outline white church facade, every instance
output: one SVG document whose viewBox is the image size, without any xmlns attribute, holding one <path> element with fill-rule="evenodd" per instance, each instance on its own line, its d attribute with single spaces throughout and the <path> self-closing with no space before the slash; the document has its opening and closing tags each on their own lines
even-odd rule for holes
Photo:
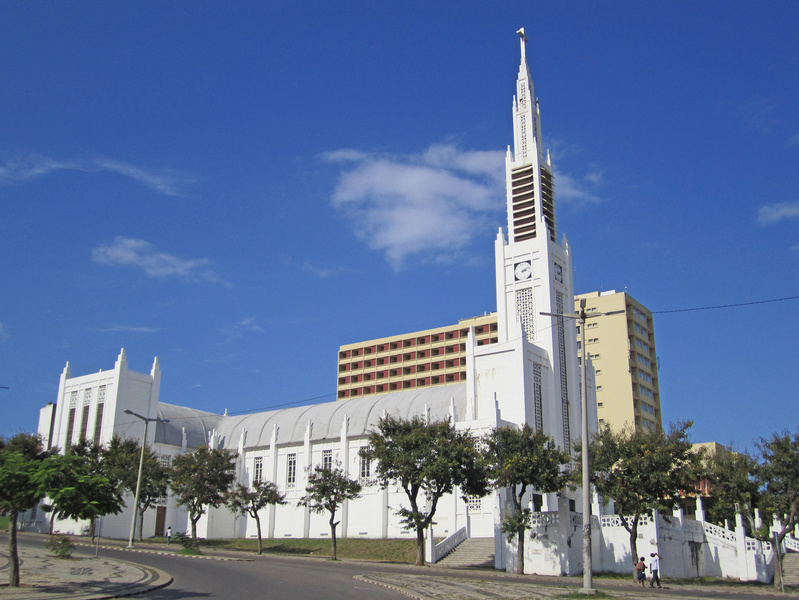
<svg viewBox="0 0 799 600">
<path fill-rule="evenodd" d="M 266 537 L 323 537 L 329 535 L 326 517 L 295 506 L 303 494 L 307 474 L 316 464 L 338 464 L 366 484 L 362 497 L 342 507 L 340 535 L 348 537 L 405 537 L 413 534 L 401 528 L 395 512 L 406 500 L 400 490 L 370 484 L 374 468 L 358 455 L 382 414 L 410 417 L 421 414 L 432 420 L 450 419 L 458 429 L 480 435 L 497 426 L 528 423 L 549 433 L 561 447 L 570 447 L 580 433 L 580 388 L 574 321 L 539 314 L 543 312 L 561 312 L 573 306 L 572 260 L 567 242 L 557 244 L 552 167 L 541 140 L 540 116 L 525 55 L 525 38 L 521 39 L 521 61 L 513 104 L 514 142 L 506 156 L 508 232 L 499 231 L 495 245 L 497 309 L 499 321 L 498 343 L 477 346 L 473 331 L 466 340 L 467 379 L 456 384 L 240 416 L 217 415 L 159 401 L 161 370 L 156 358 L 150 375 L 129 371 L 124 349 L 111 370 L 74 378 L 68 364 L 62 373 L 57 402 L 41 410 L 39 432 L 49 445 L 62 448 L 85 437 L 106 444 L 114 434 L 141 439 L 145 423 L 123 411 L 129 410 L 151 419 L 169 420 L 151 424 L 146 441 L 163 460 L 206 444 L 238 452 L 238 480 L 245 484 L 257 478 L 272 480 L 287 496 L 288 505 L 268 508 L 261 519 Z M 439 504 L 433 535 L 444 538 L 464 528 L 471 537 L 494 537 L 498 568 L 504 565 L 505 543 L 497 525 L 505 503 L 502 491 L 466 502 L 456 494 Z M 254 537 L 256 523 L 222 508 L 210 511 L 199 524 L 201 537 Z M 187 530 L 187 516 L 168 498 L 165 505 L 149 511 L 144 524 L 146 535 L 160 533 L 167 525 L 178 531 Z M 540 498 L 541 509 L 580 511 L 579 495 L 566 491 Z M 104 519 L 103 535 L 125 537 L 129 530 L 130 512 Z M 577 573 L 576 559 L 558 563 L 557 572 Z M 587 415 L 595 428 L 596 414 Z"/>
<path fill-rule="evenodd" d="M 149 374 L 130 371 L 122 349 L 112 370 L 74 377 L 68 363 L 61 376 L 57 400 L 40 410 L 39 433 L 49 447 L 63 448 L 83 438 L 107 444 L 114 435 L 142 440 L 145 422 L 124 412 L 129 410 L 153 420 L 145 441 L 164 462 L 204 445 L 237 451 L 237 480 L 246 485 L 257 479 L 273 481 L 286 496 L 287 505 L 266 508 L 260 518 L 265 538 L 322 538 L 330 535 L 326 517 L 297 506 L 314 465 L 339 465 L 365 485 L 361 498 L 343 504 L 338 532 L 341 537 L 412 538 L 414 533 L 402 529 L 395 511 L 408 502 L 399 488 L 382 489 L 372 482 L 375 468 L 358 454 L 380 417 L 388 414 L 405 418 L 420 414 L 433 421 L 450 419 L 456 428 L 480 436 L 495 427 L 529 424 L 547 433 L 563 448 L 570 448 L 579 438 L 582 419 L 588 419 L 590 432 L 596 431 L 597 423 L 593 369 L 587 364 L 587 381 L 581 383 L 574 319 L 544 315 L 569 313 L 574 305 L 572 258 L 567 240 L 557 241 L 555 190 L 552 163 L 542 143 L 540 112 L 526 58 L 522 31 L 521 59 L 513 102 L 513 144 L 506 153 L 507 231 L 500 229 L 495 244 L 498 333 L 496 343 L 477 345 L 473 329 L 466 341 L 466 379 L 457 383 L 239 416 L 220 415 L 160 402 L 161 368 L 156 358 Z M 537 496 L 532 490 L 527 501 L 536 511 L 536 528 L 526 544 L 525 573 L 578 575 L 582 570 L 580 490 Z M 502 489 L 482 498 L 463 499 L 456 493 L 440 501 L 430 537 L 460 539 L 465 537 L 494 539 L 496 569 L 512 568 L 517 558 L 499 527 L 503 511 L 510 509 Z M 256 537 L 256 522 L 222 508 L 209 510 L 198 525 L 198 536 L 206 538 Z M 161 505 L 146 512 L 144 536 L 161 535 L 167 527 L 183 532 L 190 528 L 187 514 L 168 496 Z M 618 550 L 624 546 L 623 534 L 604 540 L 598 517 L 594 517 L 598 535 L 594 535 L 594 569 L 629 571 L 629 559 Z M 131 509 L 103 518 L 101 536 L 127 538 L 130 530 Z M 56 529 L 78 533 L 87 530 L 87 524 L 58 522 Z M 581 385 L 587 386 L 589 415 L 580 414 Z M 27 515 L 28 527 L 47 527 L 41 516 Z"/>
</svg>

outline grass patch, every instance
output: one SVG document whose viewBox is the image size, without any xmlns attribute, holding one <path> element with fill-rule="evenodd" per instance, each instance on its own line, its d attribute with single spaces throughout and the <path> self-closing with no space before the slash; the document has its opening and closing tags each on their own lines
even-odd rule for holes
<svg viewBox="0 0 799 600">
<path fill-rule="evenodd" d="M 0 516 L 0 531 L 5 531 L 9 529 L 9 525 L 10 519 L 8 516 Z"/>
<path fill-rule="evenodd" d="M 633 580 L 632 568 L 630 572 L 624 573 L 609 571 L 594 572 L 593 575 L 594 578 L 606 579 L 619 580 Z M 649 581 L 649 578 L 646 579 Z"/>
<path fill-rule="evenodd" d="M 377 539 L 347 538 L 337 540 L 337 559 L 374 560 L 413 564 L 416 559 L 416 539 Z M 263 552 L 296 555 L 309 555 L 331 557 L 331 540 L 323 538 L 313 539 L 290 538 L 262 539 Z M 257 552 L 257 539 L 249 538 L 247 539 L 222 539 L 202 540 L 199 546 L 226 550 L 234 550 L 252 552 Z"/>
<path fill-rule="evenodd" d="M 181 555 L 196 556 L 203 554 L 199 548 L 192 547 L 188 546 L 189 547 L 184 547 L 177 553 Z"/>
</svg>

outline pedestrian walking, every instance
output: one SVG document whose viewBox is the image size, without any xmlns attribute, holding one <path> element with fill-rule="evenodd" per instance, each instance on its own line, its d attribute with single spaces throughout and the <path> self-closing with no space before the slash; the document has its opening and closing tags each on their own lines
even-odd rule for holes
<svg viewBox="0 0 799 600">
<path fill-rule="evenodd" d="M 646 577 L 645 573 L 646 569 L 645 559 L 642 555 L 639 561 L 636 565 L 636 582 L 641 584 L 642 587 L 645 587 L 645 583 Z"/>
<path fill-rule="evenodd" d="M 650 564 L 649 566 L 651 575 L 651 579 L 650 588 L 653 588 L 656 582 L 658 588 L 662 588 L 661 583 L 659 576 L 659 562 L 661 557 L 656 553 L 650 553 Z"/>
<path fill-rule="evenodd" d="M 168 527 L 166 531 L 166 537 L 167 545 L 169 546 L 171 541 L 172 533 L 172 528 L 170 527 Z"/>
</svg>

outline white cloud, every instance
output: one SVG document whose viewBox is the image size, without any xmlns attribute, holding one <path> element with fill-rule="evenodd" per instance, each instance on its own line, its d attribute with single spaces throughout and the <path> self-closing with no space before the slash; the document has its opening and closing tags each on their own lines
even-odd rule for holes
<svg viewBox="0 0 799 600">
<path fill-rule="evenodd" d="M 225 283 L 211 270 L 206 268 L 211 262 L 207 259 L 184 259 L 158 251 L 151 243 L 144 240 L 128 238 L 117 236 L 111 245 L 102 245 L 92 250 L 92 259 L 97 263 L 112 266 L 130 266 L 142 269 L 150 277 L 156 277 L 163 278 L 175 276 L 192 281 L 207 281 L 217 283 Z"/>
<path fill-rule="evenodd" d="M 8 339 L 10 336 L 1 322 L 0 325 L 0 340 Z"/>
<path fill-rule="evenodd" d="M 488 213 L 502 209 L 504 202 L 504 153 L 500 151 L 464 151 L 450 144 L 435 144 L 420 154 L 396 156 L 368 154 L 352 150 L 340 150 L 327 153 L 322 157 L 331 162 L 347 162 L 353 165 L 341 174 L 332 198 L 333 205 L 350 219 L 357 235 L 373 249 L 383 252 L 388 262 L 397 269 L 410 257 L 415 256 L 423 259 L 446 260 L 466 248 Z"/>
<path fill-rule="evenodd" d="M 775 223 L 787 218 L 795 218 L 799 217 L 799 202 L 784 202 L 766 205 L 760 208 L 758 215 L 758 222 L 763 225 Z"/>
<path fill-rule="evenodd" d="M 254 318 L 251 317 L 242 319 L 230 327 L 223 329 L 221 332 L 231 340 L 241 338 L 247 333 L 261 333 L 265 330 L 256 323 Z"/>
<path fill-rule="evenodd" d="M 155 333 L 161 330 L 157 328 L 125 325 L 112 325 L 104 328 L 95 330 L 100 333 L 117 333 L 121 332 L 138 333 Z"/>
<path fill-rule="evenodd" d="M 181 196 L 187 186 L 196 182 L 196 178 L 174 170 L 162 169 L 149 169 L 115 160 L 103 158 L 69 161 L 60 161 L 43 156 L 32 154 L 20 157 L 6 158 L 0 164 L 0 185 L 20 183 L 59 171 L 77 171 L 89 173 L 107 171 L 117 173 L 133 179 L 150 188 L 169 196 Z"/>
<path fill-rule="evenodd" d="M 339 266 L 333 266 L 325 267 L 311 263 L 310 261 L 301 262 L 294 259 L 291 255 L 283 254 L 281 256 L 281 260 L 284 265 L 288 267 L 296 267 L 300 268 L 304 271 L 323 279 L 335 276 L 345 270 L 345 269 Z"/>
<path fill-rule="evenodd" d="M 588 204 L 592 204 L 601 202 L 601 198 L 594 194 L 593 188 L 600 186 L 603 182 L 603 175 L 596 167 L 592 167 L 590 171 L 582 178 L 572 176 L 556 170 L 555 175 L 555 180 L 556 202 L 565 203 L 571 203 L 579 205 Z"/>
</svg>

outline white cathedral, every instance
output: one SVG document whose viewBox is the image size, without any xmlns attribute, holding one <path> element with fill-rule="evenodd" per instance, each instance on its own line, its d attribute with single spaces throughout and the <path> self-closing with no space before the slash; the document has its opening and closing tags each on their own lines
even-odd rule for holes
<svg viewBox="0 0 799 600">
<path fill-rule="evenodd" d="M 552 163 L 542 144 L 540 113 L 525 55 L 525 39 L 521 31 L 521 61 L 513 101 L 513 147 L 506 154 L 507 233 L 500 229 L 495 243 L 498 343 L 476 346 L 473 330 L 467 339 L 466 381 L 443 386 L 413 389 L 361 398 L 238 416 L 219 415 L 159 401 L 161 370 L 156 358 L 149 374 L 130 372 L 123 349 L 112 370 L 74 377 L 68 363 L 61 376 L 57 401 L 40 410 L 39 433 L 48 445 L 62 448 L 83 438 L 106 444 L 113 435 L 142 440 L 145 422 L 124 412 L 129 410 L 156 421 L 148 430 L 146 442 L 163 461 L 203 445 L 237 451 L 237 478 L 244 484 L 263 478 L 274 482 L 287 496 L 288 505 L 267 508 L 261 518 L 265 538 L 329 536 L 327 517 L 296 506 L 304 491 L 307 475 L 314 465 L 341 464 L 350 476 L 369 483 L 374 467 L 358 455 L 379 418 L 387 414 L 407 418 L 419 414 L 431 420 L 451 419 L 457 428 L 478 436 L 497 426 L 518 426 L 527 423 L 546 432 L 567 449 L 580 437 L 581 420 L 586 417 L 593 432 L 597 422 L 592 369 L 588 366 L 589 415 L 580 414 L 581 382 L 574 320 L 541 313 L 563 314 L 574 306 L 572 258 L 566 238 L 558 244 Z M 528 501 L 538 513 L 552 516 L 539 524 L 547 532 L 526 543 L 525 572 L 575 575 L 583 570 L 580 540 L 582 508 L 579 491 L 538 495 L 531 491 Z M 430 538 L 493 538 L 496 568 L 511 568 L 518 558 L 500 530 L 500 518 L 507 507 L 504 489 L 483 498 L 462 499 L 457 493 L 440 501 Z M 361 498 L 346 503 L 341 509 L 339 535 L 343 537 L 412 538 L 414 533 L 402 529 L 395 511 L 408 501 L 400 489 L 366 485 Z M 235 515 L 224 507 L 209 510 L 198 525 L 198 535 L 205 538 L 256 537 L 255 520 Z M 175 532 L 190 529 L 187 514 L 168 496 L 162 505 L 148 511 L 144 523 L 145 536 L 160 535 L 170 525 Z M 130 530 L 131 509 L 103 519 L 102 536 L 126 538 Z M 80 533 L 87 524 L 58 522 L 57 529 Z"/>
</svg>

